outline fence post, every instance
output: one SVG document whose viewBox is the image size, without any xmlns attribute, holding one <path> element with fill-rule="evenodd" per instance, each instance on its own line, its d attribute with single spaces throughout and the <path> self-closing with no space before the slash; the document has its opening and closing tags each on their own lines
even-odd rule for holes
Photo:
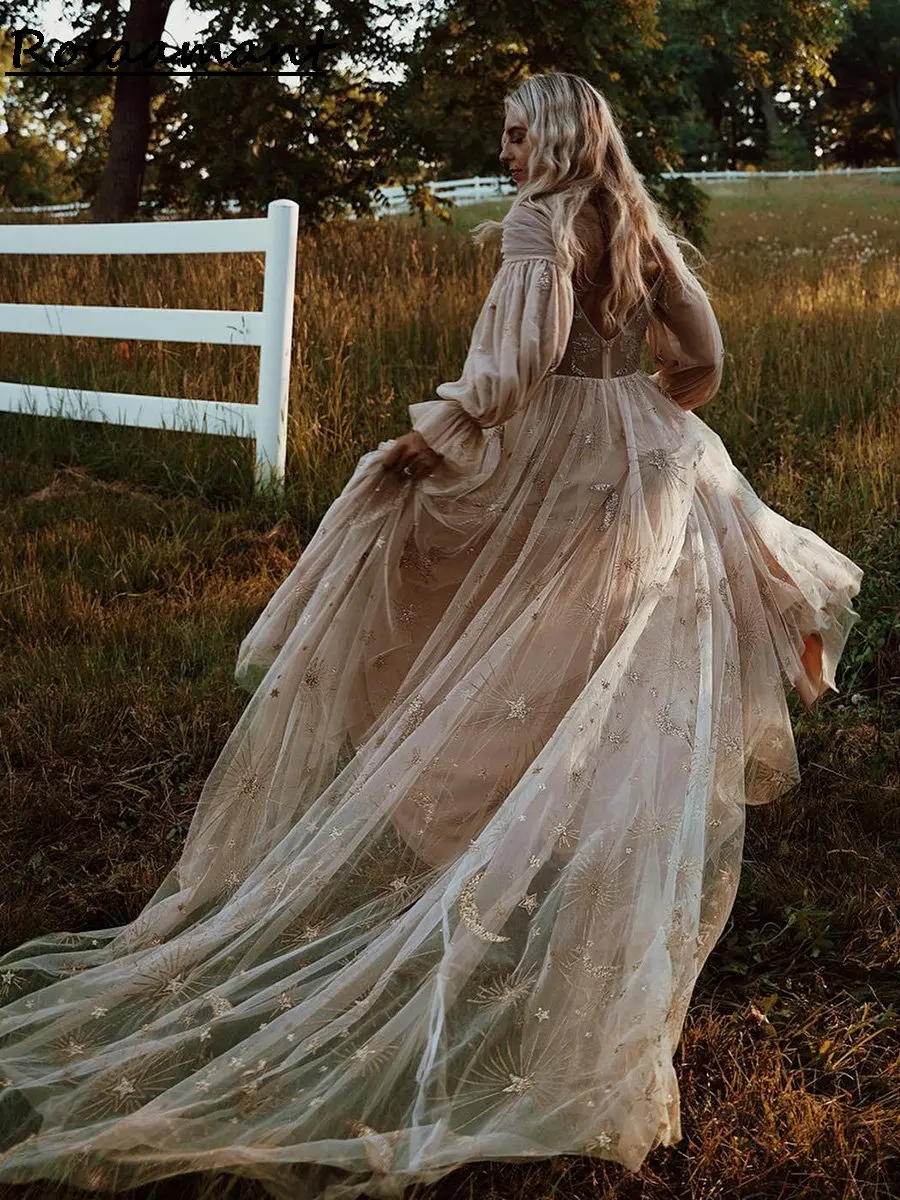
<svg viewBox="0 0 900 1200">
<path fill-rule="evenodd" d="M 295 201 L 280 199 L 269 203 L 267 213 L 269 237 L 266 255 L 262 315 L 262 339 L 260 349 L 256 443 L 255 490 L 283 491 L 285 470 L 287 425 L 299 207 Z"/>
</svg>

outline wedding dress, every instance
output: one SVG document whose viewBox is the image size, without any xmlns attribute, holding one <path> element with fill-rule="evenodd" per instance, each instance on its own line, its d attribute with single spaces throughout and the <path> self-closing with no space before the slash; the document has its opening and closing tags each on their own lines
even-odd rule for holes
<svg viewBox="0 0 900 1200">
<path fill-rule="evenodd" d="M 809 704 L 832 688 L 863 573 L 846 555 L 764 505 L 696 409 L 714 396 L 722 371 L 722 340 L 706 296 L 662 277 L 614 337 L 601 338 L 555 249 L 545 209 L 526 201 L 506 214 L 500 266 L 476 323 L 461 377 L 409 409 L 414 425 L 445 458 L 420 481 L 381 466 L 389 441 L 364 455 L 309 543 L 240 646 L 235 677 L 252 695 L 204 786 L 180 859 L 133 922 L 115 928 L 45 934 L 0 956 L 0 1183 L 46 1178 L 109 1193 L 185 1172 L 218 1171 L 257 1178 L 277 1198 L 396 1196 L 472 1160 L 595 1154 L 636 1171 L 650 1150 L 681 1139 L 679 1092 L 673 1060 L 693 986 L 731 911 L 741 865 L 746 805 L 774 801 L 800 779 L 786 693 L 793 686 Z M 645 338 L 659 370 L 652 376 L 638 368 Z M 814 634 L 822 665 L 811 671 L 803 652 Z"/>
</svg>

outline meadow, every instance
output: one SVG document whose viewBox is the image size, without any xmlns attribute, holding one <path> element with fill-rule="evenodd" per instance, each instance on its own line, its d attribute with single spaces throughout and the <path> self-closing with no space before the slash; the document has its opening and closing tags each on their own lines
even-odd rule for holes
<svg viewBox="0 0 900 1200">
<path fill-rule="evenodd" d="M 737 465 L 766 503 L 850 555 L 865 571 L 854 628 L 833 691 L 809 711 L 790 693 L 803 782 L 777 804 L 750 810 L 739 896 L 727 927 L 699 979 L 677 1055 L 684 1138 L 677 1146 L 654 1151 L 638 1176 L 596 1159 L 568 1157 L 519 1165 L 475 1163 L 407 1196 L 422 1200 L 576 1197 L 865 1200 L 900 1195 L 900 244 L 900 175 L 711 185 L 711 226 L 702 273 L 721 323 L 728 358 L 722 390 L 700 415 L 719 433 Z M 351 222 L 299 239 L 286 491 L 283 498 L 252 496 L 253 446 L 244 441 L 0 413 L 0 900 L 0 952 L 43 932 L 115 926 L 135 917 L 175 861 L 203 783 L 247 699 L 231 678 L 238 645 L 364 453 L 409 428 L 407 407 L 459 375 L 473 323 L 498 262 L 496 249 L 473 247 L 465 233 L 483 215 L 501 216 L 503 203 L 460 209 L 450 226 L 408 218 Z M 0 281 L 0 302 L 113 304 L 259 308 L 262 294 L 262 256 L 8 258 Z M 251 348 L 0 335 L 3 379 L 206 398 L 254 399 L 257 351 Z M 263 1189 L 230 1176 L 197 1174 L 127 1193 L 148 1200 L 262 1197 Z M 74 1200 L 86 1193 L 44 1182 L 0 1189 L 1 1200 Z"/>
</svg>

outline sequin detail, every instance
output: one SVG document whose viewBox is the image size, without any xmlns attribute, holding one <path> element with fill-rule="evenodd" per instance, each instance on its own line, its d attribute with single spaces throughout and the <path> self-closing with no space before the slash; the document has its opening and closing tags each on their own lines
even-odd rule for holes
<svg viewBox="0 0 900 1200">
<path fill-rule="evenodd" d="M 661 274 L 652 286 L 645 302 L 626 325 L 612 339 L 604 339 L 594 327 L 585 313 L 576 294 L 572 323 L 564 352 L 559 364 L 547 373 L 588 378 L 615 378 L 635 373 L 639 369 L 641 349 L 662 279 Z"/>
</svg>

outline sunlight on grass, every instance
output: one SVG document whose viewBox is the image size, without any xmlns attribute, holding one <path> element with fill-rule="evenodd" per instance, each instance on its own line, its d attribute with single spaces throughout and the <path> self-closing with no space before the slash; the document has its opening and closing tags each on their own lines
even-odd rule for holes
<svg viewBox="0 0 900 1200">
<path fill-rule="evenodd" d="M 889 1195 L 900 1136 L 900 997 L 898 729 L 900 725 L 900 382 L 900 185 L 884 178 L 711 184 L 713 224 L 703 272 L 722 325 L 728 360 L 722 390 L 699 414 L 721 435 L 736 464 L 768 504 L 849 554 L 866 571 L 854 629 L 833 692 L 808 713 L 791 692 L 803 782 L 778 804 L 749 813 L 743 875 L 732 918 L 700 978 L 676 1060 L 682 1091 L 683 1143 L 654 1153 L 632 1185 L 614 1165 L 569 1158 L 529 1164 L 475 1163 L 410 1198 L 538 1198 L 575 1195 L 764 1197 Z M 0 819 L 5 906 L 0 911 L 0 939 L 6 948 L 48 930 L 99 928 L 131 920 L 176 860 L 202 785 L 247 699 L 231 680 L 238 644 L 364 453 L 408 429 L 407 407 L 459 375 L 472 327 L 498 262 L 498 249 L 473 247 L 463 230 L 506 207 L 503 202 L 459 210 L 453 227 L 407 218 L 347 223 L 299 240 L 285 500 L 252 497 L 253 447 L 248 441 L 0 414 L 0 621 L 3 625 L 0 718 L 4 795 Z M 0 335 L 4 379 L 246 401 L 256 395 L 255 349 Z M 0 283 L 0 301 L 259 308 L 263 259 L 248 256 L 8 259 Z M 261 1187 L 232 1177 L 196 1175 L 139 1190 L 146 1200 L 264 1196 Z M 85 1193 L 45 1182 L 0 1193 L 29 1200 L 74 1200 Z"/>
</svg>

